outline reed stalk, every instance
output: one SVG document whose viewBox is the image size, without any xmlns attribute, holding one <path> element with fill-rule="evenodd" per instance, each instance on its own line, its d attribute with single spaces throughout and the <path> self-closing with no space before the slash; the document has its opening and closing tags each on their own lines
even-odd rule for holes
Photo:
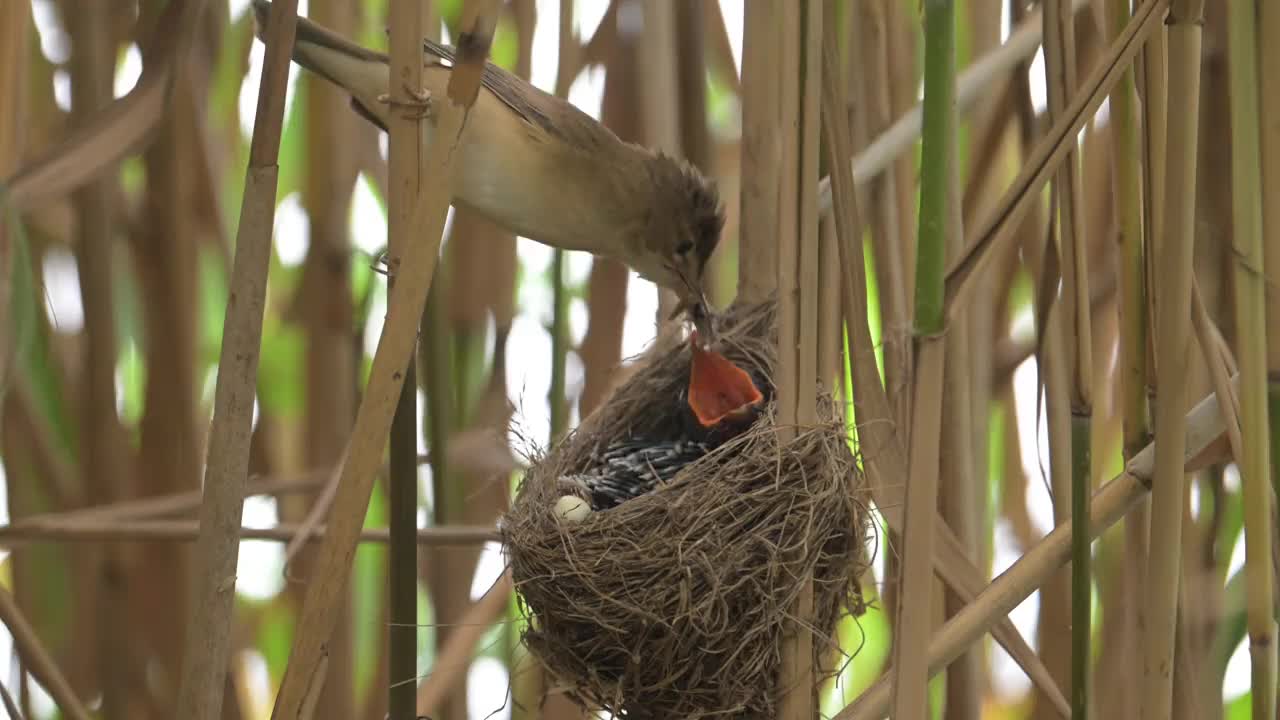
<svg viewBox="0 0 1280 720">
<path fill-rule="evenodd" d="M 1155 386 L 1154 347 L 1155 314 L 1154 261 L 1157 246 L 1162 242 L 1165 212 L 1168 87 L 1168 31 L 1162 26 L 1152 34 L 1142 50 L 1139 73 L 1134 76 L 1140 84 L 1142 102 L 1141 139 L 1143 158 L 1143 275 L 1146 280 L 1144 306 L 1146 338 L 1143 347 L 1134 349 L 1142 354 L 1131 361 L 1142 364 L 1145 380 L 1146 408 L 1145 422 L 1150 436 L 1154 410 L 1151 406 Z M 1145 497 L 1125 522 L 1126 562 L 1129 569 L 1130 592 L 1134 598 L 1145 598 L 1151 522 L 1151 499 Z M 1143 657 L 1144 629 L 1147 625 L 1148 609 L 1144 602 L 1136 600 L 1129 603 L 1132 615 L 1128 626 L 1130 663 L 1136 667 Z M 1142 693 L 1134 692 L 1125 697 L 1129 713 L 1136 716 L 1142 713 Z M 1136 444 L 1140 440 L 1135 434 L 1131 438 Z"/>
<path fill-rule="evenodd" d="M 496 23 L 497 0 L 468 4 L 463 24 L 476 39 L 474 51 L 458 57 L 451 74 L 446 97 L 433 99 L 434 137 L 443 139 L 426 147 L 411 225 L 420 241 L 409 244 L 405 258 L 391 267 L 399 281 L 390 291 L 387 316 L 342 469 L 327 534 L 321 544 L 316 572 L 297 626 L 290 657 L 273 709 L 273 718 L 293 720 L 300 717 L 322 665 L 323 650 L 332 630 L 351 569 L 355 542 L 363 524 L 372 489 L 373 479 L 404 381 L 438 256 L 445 215 L 452 195 L 454 144 L 465 126 L 468 111 L 479 92 L 480 76 Z"/>
<path fill-rule="evenodd" d="M 1110 97 L 1113 166 L 1121 261 L 1120 278 L 1120 334 L 1119 363 L 1123 418 L 1123 453 L 1126 461 L 1147 443 L 1150 433 L 1147 399 L 1146 359 L 1147 339 L 1147 294 L 1143 234 L 1142 169 L 1134 79 L 1135 70 L 1131 67 L 1125 70 Z M 1128 0 L 1108 0 L 1108 37 L 1113 41 L 1130 19 Z"/>
<path fill-rule="evenodd" d="M 256 112 L 230 284 L 230 301 L 226 309 L 204 483 L 204 497 L 200 511 L 200 535 L 196 550 L 196 586 L 187 627 L 202 629 L 188 637 L 183 656 L 177 707 L 177 716 L 210 720 L 221 716 L 231 644 L 232 611 L 235 595 L 225 584 L 234 575 L 238 557 L 240 523 L 249 461 L 258 368 L 278 173 L 278 158 L 283 122 L 286 84 L 296 22 L 296 0 L 284 0 L 275 7 L 266 31 L 267 46 Z M 101 300 L 104 311 L 110 311 L 110 299 Z"/>
<path fill-rule="evenodd" d="M 1262 198 L 1280 197 L 1280 74 L 1273 69 L 1280 67 L 1280 42 L 1260 42 L 1258 49 L 1260 112 L 1260 135 Z M 1280 203 L 1266 201 L 1263 205 L 1262 230 L 1266 284 L 1266 314 L 1273 326 L 1280 318 Z M 1267 337 L 1270 455 L 1273 460 L 1280 457 L 1280 332 L 1268 331 Z M 1257 37 L 1262 38 L 1280 38 L 1280 4 L 1266 1 L 1257 3 Z M 1273 463 L 1271 475 L 1275 492 L 1280 496 L 1280 468 Z"/>
<path fill-rule="evenodd" d="M 781 116 L 779 110 L 782 77 L 780 73 L 781 46 L 778 29 L 783 8 L 777 0 L 757 0 L 744 5 L 742 76 L 742 129 L 741 138 L 738 297 L 746 302 L 766 299 L 775 289 L 779 255 L 777 230 L 780 198 L 775 184 L 782 171 Z"/>
<path fill-rule="evenodd" d="M 121 293 L 114 270 L 117 234 L 111 231 L 119 219 L 110 202 L 113 183 L 108 177 L 102 177 L 79 188 L 72 198 L 77 227 L 73 241 L 84 319 L 79 379 L 78 480 L 88 502 L 112 502 L 128 491 L 126 476 L 131 457 L 122 446 L 125 435 L 116 409 L 115 369 L 119 354 L 118 325 L 114 306 Z M 126 588 L 130 584 L 124 555 L 110 547 L 94 558 L 96 606 L 88 615 L 94 627 L 89 651 L 102 691 L 102 708 L 108 716 L 123 717 L 128 714 L 135 684 L 129 682 L 130 672 L 139 665 L 121 657 L 132 642 L 118 616 L 127 612 Z M 71 59 L 72 125 L 85 128 L 109 104 L 111 92 L 112 45 L 103 23 L 109 15 L 100 5 L 66 17 L 76 50 Z M 233 443 L 242 421 L 247 425 L 248 417 L 226 417 L 226 399 L 231 394 L 224 390 L 218 398 L 223 420 L 212 427 L 211 447 L 221 446 L 239 455 L 211 458 L 209 495 L 205 505 L 233 512 L 235 484 L 228 475 L 236 465 L 247 462 L 247 448 Z M 207 522 L 200 563 L 216 562 L 218 568 L 226 568 L 227 556 L 214 553 L 225 548 L 226 536 Z M 227 367 L 225 385 L 243 392 L 245 379 L 237 368 Z M 204 615 L 219 625 L 230 622 L 230 613 L 218 607 Z M 188 676 L 197 657 L 183 661 Z M 256 361 L 257 335 L 252 338 L 253 355 L 247 360 Z M 236 328 L 228 327 L 228 342 L 237 335 Z M 218 644 L 215 640 L 209 653 L 216 653 Z M 234 545 L 229 554 L 234 569 Z M 207 592 L 203 596 L 220 606 Z M 180 613 L 196 609 L 180 607 Z M 9 496 L 18 499 L 12 487 Z M 9 628 L 17 636 L 18 628 Z"/>
<path fill-rule="evenodd" d="M 1228 19 L 1231 120 L 1233 244 L 1237 356 L 1240 367 L 1241 453 L 1237 455 L 1243 495 L 1247 593 L 1246 606 L 1251 665 L 1251 699 L 1253 720 L 1273 720 L 1276 716 L 1276 623 L 1274 618 L 1270 433 L 1268 418 L 1266 288 L 1262 226 L 1263 199 L 1260 154 L 1258 46 L 1261 38 L 1256 23 L 1260 3 L 1255 0 L 1235 0 L 1229 6 Z"/>
<path fill-rule="evenodd" d="M 818 216 L 809 209 L 816 206 L 819 160 L 822 32 L 824 3 L 820 0 L 803 0 L 797 11 L 782 15 L 782 123 L 785 132 L 782 156 L 783 173 L 779 179 L 779 233 L 776 283 L 780 304 L 779 340 L 780 346 L 778 394 L 780 434 L 784 443 L 794 438 L 800 427 L 812 426 L 817 420 L 818 363 L 817 348 L 819 285 L 818 256 L 819 245 Z M 800 585 L 788 613 L 790 619 L 782 635 L 776 716 L 781 720 L 812 720 L 816 710 L 814 639 L 811 627 L 814 610 L 813 577 L 807 572 L 794 580 Z"/>
<path fill-rule="evenodd" d="M 305 336 L 304 360 L 305 416 L 302 422 L 303 460 L 307 468 L 330 468 L 339 462 L 357 402 L 355 376 L 357 352 L 350 340 L 354 327 L 349 223 L 352 191 L 358 172 L 357 160 L 359 140 L 373 137 L 376 130 L 349 109 L 349 96 L 321 77 L 302 75 L 298 85 L 306 89 L 297 96 L 305 103 L 305 123 L 305 153 L 301 165 L 301 196 L 308 218 L 308 248 L 298 289 L 290 301 L 298 309 L 299 323 Z M 320 702 L 333 715 L 353 716 L 357 711 L 354 663 L 356 627 L 353 621 L 351 595 L 343 607 L 329 651 L 331 681 L 327 682 Z M 308 13 L 311 20 L 338 33 L 351 34 L 358 14 L 346 0 L 311 0 Z M 278 499 L 280 521 L 287 522 L 305 518 L 319 492 Z M 307 577 L 314 554 L 309 544 L 305 553 L 288 561 L 290 570 Z M 300 607 L 306 585 L 291 583 L 286 590 L 291 608 Z M 387 700 L 383 693 L 370 693 L 364 698 L 384 712 Z M 378 672 L 387 674 L 389 657 L 380 651 Z"/>
<path fill-rule="evenodd" d="M 390 545 L 388 555 L 388 706 L 389 720 L 412 720 L 415 716 L 415 684 L 409 680 L 417 677 L 417 631 L 418 547 L 415 541 L 418 499 L 417 454 L 417 384 L 415 363 L 407 363 L 390 430 L 388 492 Z M 388 120 L 388 246 L 392 264 L 403 258 L 419 229 L 412 225 L 413 205 L 420 191 L 421 121 L 406 114 L 392 113 Z M 389 90 L 396 101 L 410 102 L 409 89 L 421 86 L 423 73 L 421 53 L 424 20 L 423 4 L 417 0 L 392 0 L 389 9 L 390 77 L 403 79 Z M 448 450 L 440 444 L 447 435 L 447 413 L 435 412 L 442 403 L 429 402 L 432 462 L 437 515 L 443 500 L 440 490 L 447 477 L 444 465 Z M 432 349 L 448 350 L 437 341 L 444 328 L 443 318 L 431 311 L 437 304 L 429 300 L 424 323 L 435 336 L 429 339 Z M 451 390 L 446 383 L 435 382 L 446 369 L 433 362 L 429 366 L 429 394 L 434 402 Z M 388 293 L 394 291 L 395 273 L 388 273 Z M 414 340 L 409 347 L 410 358 L 416 354 Z M 428 296 L 442 297 L 437 286 Z"/>
<path fill-rule="evenodd" d="M 1160 284 L 1156 288 L 1156 381 L 1159 393 L 1155 416 L 1156 455 L 1145 602 L 1147 613 L 1144 648 L 1143 717 L 1157 718 L 1171 717 L 1176 626 L 1182 555 L 1183 506 L 1186 480 L 1183 465 L 1187 373 L 1196 189 L 1196 178 L 1203 1 L 1197 0 L 1175 0 L 1168 13 L 1168 136 L 1164 236 L 1155 249 Z"/>
<path fill-rule="evenodd" d="M 958 211 L 958 169 L 954 166 L 956 134 L 955 89 L 955 7 L 951 0 L 928 0 L 924 3 L 925 43 L 921 186 L 915 280 L 915 315 L 916 367 L 909 442 L 909 466 L 902 557 L 902 598 L 899 610 L 893 674 L 893 716 L 899 720 L 924 720 L 929 712 L 927 648 L 933 613 L 932 549 L 935 529 L 945 353 L 943 334 L 945 328 L 944 279 L 949 233 L 959 232 L 951 220 Z"/>
<path fill-rule="evenodd" d="M 1064 330 L 1070 350 L 1070 436 L 1067 444 L 1070 455 L 1070 508 L 1074 523 L 1070 602 L 1071 626 L 1071 696 L 1073 717 L 1083 720 L 1089 716 L 1089 688 L 1091 659 L 1092 605 L 1091 549 L 1087 508 L 1091 489 L 1092 399 L 1092 335 L 1086 236 L 1081 225 L 1083 194 L 1080 190 L 1080 169 L 1078 153 L 1068 152 L 1053 187 L 1059 210 L 1060 248 L 1063 272 Z M 1062 112 L 1075 89 L 1076 57 L 1074 31 L 1074 14 L 1065 0 L 1047 0 L 1044 13 L 1050 116 L 1055 117 Z"/>
<path fill-rule="evenodd" d="M 568 325 L 568 289 L 565 284 L 565 250 L 557 248 L 554 252 L 549 272 L 552 291 L 552 319 L 549 330 L 552 343 L 551 356 L 551 378 L 548 398 L 550 410 L 550 442 L 555 443 L 568 429 L 568 403 L 566 389 L 566 368 L 568 347 L 571 340 Z M 573 25 L 574 5 L 570 2 L 561 2 L 558 15 L 559 42 L 557 72 L 554 89 L 556 96 L 567 99 L 570 87 L 577 74 L 575 52 L 576 43 Z"/>
</svg>

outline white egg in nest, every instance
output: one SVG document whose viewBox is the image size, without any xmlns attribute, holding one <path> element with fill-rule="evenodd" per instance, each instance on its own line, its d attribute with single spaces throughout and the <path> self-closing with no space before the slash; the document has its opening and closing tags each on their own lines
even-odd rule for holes
<svg viewBox="0 0 1280 720">
<path fill-rule="evenodd" d="M 573 495 L 566 495 L 561 497 L 555 502 L 554 510 L 556 517 L 568 523 L 577 523 L 585 519 L 591 512 L 591 508 L 585 500 Z"/>
</svg>

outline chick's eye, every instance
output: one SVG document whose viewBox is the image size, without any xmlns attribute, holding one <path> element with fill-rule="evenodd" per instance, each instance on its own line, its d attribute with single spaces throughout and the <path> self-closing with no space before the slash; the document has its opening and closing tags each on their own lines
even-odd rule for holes
<svg viewBox="0 0 1280 720">
<path fill-rule="evenodd" d="M 676 250 L 677 254 L 684 255 L 689 253 L 693 248 L 693 242 L 689 240 L 686 240 L 677 245 Z"/>
</svg>

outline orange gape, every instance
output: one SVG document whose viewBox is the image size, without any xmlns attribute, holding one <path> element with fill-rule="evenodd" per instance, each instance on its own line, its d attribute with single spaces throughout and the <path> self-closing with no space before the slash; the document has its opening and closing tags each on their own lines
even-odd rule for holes
<svg viewBox="0 0 1280 720">
<path fill-rule="evenodd" d="M 688 391 L 688 403 L 699 423 L 705 427 L 711 427 L 728 418 L 740 418 L 762 401 L 763 397 L 747 372 L 718 352 L 701 349 L 695 331 L 690 337 L 692 356 L 691 370 Z"/>
</svg>

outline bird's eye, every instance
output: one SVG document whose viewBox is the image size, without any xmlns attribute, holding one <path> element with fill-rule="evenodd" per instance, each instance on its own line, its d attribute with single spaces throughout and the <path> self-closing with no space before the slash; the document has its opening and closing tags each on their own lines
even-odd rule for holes
<svg viewBox="0 0 1280 720">
<path fill-rule="evenodd" d="M 693 248 L 693 242 L 689 240 L 685 240 L 679 244 L 676 248 L 677 254 L 684 255 L 690 252 Z"/>
</svg>

